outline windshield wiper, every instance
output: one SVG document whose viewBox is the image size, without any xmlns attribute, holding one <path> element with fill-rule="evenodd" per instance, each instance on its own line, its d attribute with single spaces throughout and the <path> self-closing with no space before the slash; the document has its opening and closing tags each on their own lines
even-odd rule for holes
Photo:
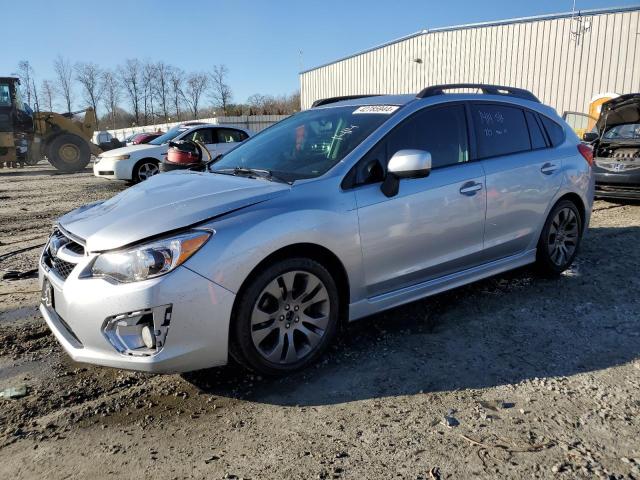
<svg viewBox="0 0 640 480">
<path fill-rule="evenodd" d="M 242 167 L 236 166 L 238 167 L 214 170 L 210 170 L 214 173 L 231 174 L 231 175 L 252 177 L 255 178 L 262 178 L 271 181 L 275 181 L 283 183 L 291 183 L 284 179 L 275 175 L 271 170 Z"/>
</svg>

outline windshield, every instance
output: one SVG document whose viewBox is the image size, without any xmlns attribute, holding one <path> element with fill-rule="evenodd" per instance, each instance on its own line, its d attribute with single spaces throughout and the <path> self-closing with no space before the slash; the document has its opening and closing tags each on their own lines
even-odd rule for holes
<svg viewBox="0 0 640 480">
<path fill-rule="evenodd" d="M 619 140 L 626 139 L 640 140 L 640 124 L 636 123 L 634 124 L 630 124 L 618 125 L 608 130 L 604 135 L 604 139 Z"/>
<path fill-rule="evenodd" d="M 228 169 L 251 169 L 266 170 L 287 181 L 320 176 L 340 161 L 390 116 L 399 107 L 391 106 L 348 106 L 309 110 L 294 115 L 271 127 L 241 144 L 224 156 L 209 168 L 212 172 Z"/>
<path fill-rule="evenodd" d="M 174 127 L 162 135 L 147 143 L 153 145 L 161 145 L 167 143 L 172 140 L 181 133 L 185 132 L 188 129 L 178 127 Z"/>
</svg>

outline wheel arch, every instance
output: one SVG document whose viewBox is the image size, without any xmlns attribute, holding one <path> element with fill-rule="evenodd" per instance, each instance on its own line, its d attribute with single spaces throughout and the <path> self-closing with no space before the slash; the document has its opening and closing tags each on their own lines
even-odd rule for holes
<svg viewBox="0 0 640 480">
<path fill-rule="evenodd" d="M 348 319 L 348 311 L 350 299 L 350 286 L 347 272 L 342 262 L 332 251 L 325 247 L 314 243 L 296 243 L 281 248 L 273 252 L 259 262 L 250 272 L 244 280 L 237 292 L 233 307 L 233 317 L 245 290 L 253 278 L 273 263 L 286 259 L 299 257 L 313 260 L 319 263 L 325 267 L 336 281 L 340 304 L 340 321 L 346 323 Z"/>
<path fill-rule="evenodd" d="M 586 213 L 586 208 L 582 199 L 579 195 L 574 192 L 568 192 L 557 199 L 550 211 L 552 211 L 555 206 L 560 202 L 564 200 L 568 200 L 575 204 L 577 208 L 580 215 L 581 219 L 582 228 L 585 229 Z"/>
<path fill-rule="evenodd" d="M 140 165 L 149 161 L 153 162 L 154 163 L 159 167 L 161 161 L 154 157 L 145 157 L 135 161 L 135 162 L 131 168 L 131 180 L 135 182 L 138 182 L 139 180 L 138 176 L 137 171 Z"/>
</svg>

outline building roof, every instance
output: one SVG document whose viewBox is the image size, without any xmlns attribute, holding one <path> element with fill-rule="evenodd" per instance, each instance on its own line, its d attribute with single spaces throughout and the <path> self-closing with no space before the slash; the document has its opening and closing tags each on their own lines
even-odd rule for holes
<svg viewBox="0 0 640 480">
<path fill-rule="evenodd" d="M 431 33 L 451 31 L 483 27 L 499 26 L 508 24 L 521 23 L 568 18 L 576 16 L 588 16 L 615 13 L 620 13 L 640 10 L 640 4 L 634 6 L 605 8 L 597 9 L 577 10 L 573 12 L 568 12 L 522 17 L 493 21 L 464 24 L 422 30 L 372 47 L 302 71 L 301 70 L 300 75 L 309 72 L 376 50 L 416 37 Z"/>
</svg>

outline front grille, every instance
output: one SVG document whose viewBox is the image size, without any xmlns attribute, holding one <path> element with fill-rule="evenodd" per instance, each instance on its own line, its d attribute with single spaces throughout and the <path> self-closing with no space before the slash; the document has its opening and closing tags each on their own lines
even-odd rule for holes
<svg viewBox="0 0 640 480">
<path fill-rule="evenodd" d="M 52 268 L 62 279 L 66 280 L 76 265 L 75 264 L 64 261 L 57 258 L 52 258 Z"/>
<path fill-rule="evenodd" d="M 85 251 L 84 246 L 76 242 L 62 233 L 62 232 L 56 228 L 51 236 L 43 254 L 42 260 L 44 265 L 56 273 L 61 279 L 66 280 L 77 264 L 63 260 L 56 256 L 57 251 L 64 246 L 68 250 L 77 254 L 84 255 Z"/>
<path fill-rule="evenodd" d="M 80 244 L 73 241 L 70 241 L 70 242 L 66 244 L 67 249 L 68 249 L 77 254 L 79 254 L 84 255 L 85 251 L 84 247 Z"/>
</svg>

